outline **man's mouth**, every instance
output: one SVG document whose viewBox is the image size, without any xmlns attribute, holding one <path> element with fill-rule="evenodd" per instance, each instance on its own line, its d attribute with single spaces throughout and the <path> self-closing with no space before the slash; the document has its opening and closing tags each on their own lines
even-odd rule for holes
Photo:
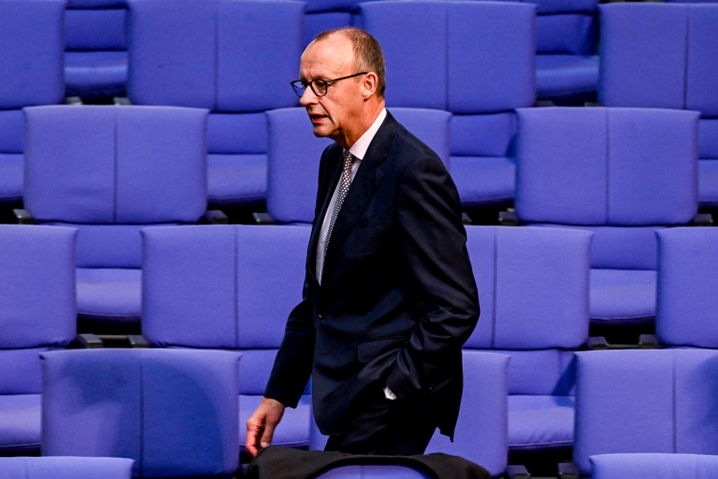
<svg viewBox="0 0 718 479">
<path fill-rule="evenodd" d="M 316 124 L 322 122 L 328 116 L 316 113 L 310 113 L 309 115 L 311 123 Z"/>
</svg>

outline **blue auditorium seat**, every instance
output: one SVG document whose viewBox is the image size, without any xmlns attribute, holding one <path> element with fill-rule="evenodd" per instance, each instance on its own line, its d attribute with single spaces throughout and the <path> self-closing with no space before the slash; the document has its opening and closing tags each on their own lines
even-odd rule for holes
<svg viewBox="0 0 718 479">
<path fill-rule="evenodd" d="M 26 108 L 26 149 L 25 206 L 36 222 L 75 226 L 79 229 L 77 243 L 77 295 L 78 313 L 99 328 L 92 331 L 98 333 L 104 328 L 137 326 L 141 308 L 141 227 L 150 224 L 196 223 L 206 210 L 206 155 L 205 134 L 207 111 L 179 107 L 49 106 Z"/>
<path fill-rule="evenodd" d="M 590 98 L 597 90 L 599 61 L 596 51 L 598 23 L 597 19 L 598 7 L 598 0 L 527 0 L 538 5 L 536 24 L 537 46 L 537 66 L 536 77 L 538 98 L 553 100 L 562 100 L 574 98 Z"/>
<path fill-rule="evenodd" d="M 152 346 L 159 347 L 206 348 L 237 350 L 244 354 L 240 365 L 239 422 L 240 445 L 245 443 L 246 421 L 261 400 L 277 350 L 282 340 L 287 317 L 300 300 L 304 278 L 306 250 L 309 239 L 310 228 L 303 226 L 186 226 L 182 227 L 156 227 L 143 230 L 144 241 L 143 334 Z M 287 446 L 306 445 L 309 434 L 309 395 L 304 395 L 296 409 L 288 408 L 274 436 L 274 444 Z"/>
<path fill-rule="evenodd" d="M 718 375 L 718 350 L 668 349 L 664 350 L 626 350 L 577 352 L 576 427 L 574 450 L 574 462 L 582 474 L 591 474 L 590 456 L 618 453 L 643 453 L 718 454 L 718 421 L 714 420 L 717 400 L 715 379 Z M 685 475 L 668 477 L 690 478 L 690 468 Z M 657 470 L 651 478 L 661 477 Z M 714 464 L 708 471 L 716 471 Z M 620 477 L 637 477 L 629 474 Z"/>
<path fill-rule="evenodd" d="M 453 442 L 436 432 L 427 449 L 426 454 L 437 452 L 459 456 L 482 466 L 494 476 L 503 474 L 507 465 L 508 448 L 507 444 L 508 418 L 507 408 L 509 355 L 464 349 L 463 360 L 464 386 L 460 411 Z M 318 429 L 312 419 L 311 424 L 310 449 L 323 450 L 327 439 Z"/>
<path fill-rule="evenodd" d="M 610 108 L 535 108 L 519 110 L 518 158 L 516 212 L 522 223 L 549 226 L 561 225 L 593 231 L 591 286 L 591 318 L 598 324 L 648 324 L 655 316 L 656 263 L 657 259 L 655 231 L 666 226 L 688 224 L 697 212 L 697 112 L 652 109 Z"/>
<path fill-rule="evenodd" d="M 710 228 L 674 228 L 658 232 L 658 289 L 657 300 L 656 333 L 661 344 L 674 347 L 718 348 L 718 276 L 718 232 Z"/>
<path fill-rule="evenodd" d="M 621 479 L 625 478 L 636 479 L 707 479 L 718 477 L 718 456 L 690 454 L 651 453 L 618 454 L 601 454 L 589 457 L 593 472 L 592 479 Z"/>
<path fill-rule="evenodd" d="M 0 230 L 0 431 L 0 455 L 10 455 L 39 452 L 41 435 L 41 379 L 39 353 L 67 346 L 75 337 L 75 308 L 74 251 L 76 231 L 69 228 L 33 227 L 14 225 L 1 225 Z"/>
<path fill-rule="evenodd" d="M 0 202 L 16 202 L 22 199 L 24 134 L 22 107 L 31 105 L 54 104 L 63 102 L 64 96 L 63 63 L 63 17 L 65 2 L 60 0 L 3 0 L 0 4 Z"/>
<path fill-rule="evenodd" d="M 302 46 L 302 32 L 303 2 L 286 0 L 254 1 L 211 0 L 131 0 L 129 18 L 129 61 L 128 96 L 132 103 L 150 105 L 172 105 L 207 108 L 211 111 L 208 123 L 208 190 L 210 202 L 217 204 L 244 204 L 264 201 L 266 193 L 267 154 L 267 129 L 264 111 L 297 105 L 297 99 L 288 82 L 296 78 Z"/>
<path fill-rule="evenodd" d="M 591 233 L 578 230 L 535 228 L 475 227 L 467 226 L 467 245 L 479 291 L 482 311 L 478 326 L 465 345 L 465 349 L 488 350 L 511 355 L 508 374 L 508 447 L 513 450 L 571 446 L 573 439 L 574 351 L 582 346 L 588 338 L 589 304 L 589 272 Z"/>
<path fill-rule="evenodd" d="M 69 0 L 65 16 L 65 83 L 67 95 L 88 98 L 119 96 L 124 96 L 127 73 L 126 16 L 126 0 Z"/>
<path fill-rule="evenodd" d="M 599 100 L 606 106 L 669 108 L 699 111 L 702 115 L 699 125 L 699 198 L 701 206 L 718 207 L 718 118 L 718 57 L 715 53 L 718 48 L 718 4 L 689 5 L 653 3 L 601 5 L 601 71 L 599 83 Z"/>
<path fill-rule="evenodd" d="M 449 169 L 455 179 L 463 205 L 474 206 L 511 202 L 514 192 L 514 162 L 510 148 L 515 129 L 514 108 L 532 106 L 535 99 L 535 43 L 534 24 L 536 7 L 532 5 L 496 2 L 390 1 L 361 3 L 361 18 L 363 25 L 382 44 L 387 64 L 387 104 L 391 106 L 442 109 L 452 113 Z"/>
<path fill-rule="evenodd" d="M 224 351 L 162 350 L 144 349 L 88 349 L 42 353 L 43 401 L 43 456 L 77 456 L 122 457 L 134 460 L 133 477 L 140 478 L 228 477 L 239 468 L 237 437 L 238 354 Z"/>
<path fill-rule="evenodd" d="M 304 35 L 304 45 L 308 44 L 316 34 L 326 30 L 354 25 L 358 22 L 359 4 L 362 0 L 305 0 Z"/>
<path fill-rule="evenodd" d="M 115 458 L 60 457 L 1 457 L 0 462 L 0 476 L 6 479 L 131 479 L 131 475 L 133 461 L 129 459 Z"/>
<path fill-rule="evenodd" d="M 269 140 L 268 157 L 269 161 L 267 199 L 267 211 L 274 220 L 281 223 L 312 223 L 315 215 L 315 203 L 319 165 L 322 152 L 331 142 L 325 138 L 317 138 L 313 135 L 307 114 L 304 108 L 278 109 L 267 113 L 268 119 Z M 412 108 L 389 108 L 390 113 L 411 132 L 430 147 L 448 164 L 449 158 L 449 123 L 451 115 L 447 111 Z"/>
</svg>

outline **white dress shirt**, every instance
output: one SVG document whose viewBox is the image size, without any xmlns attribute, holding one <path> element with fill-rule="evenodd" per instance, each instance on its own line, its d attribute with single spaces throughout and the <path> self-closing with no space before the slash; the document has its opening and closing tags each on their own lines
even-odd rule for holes
<svg viewBox="0 0 718 479">
<path fill-rule="evenodd" d="M 388 113 L 384 107 L 371 125 L 353 145 L 349 148 L 349 152 L 356 158 L 352 164 L 351 179 L 352 182 L 360 165 L 367 152 L 369 146 Z M 318 282 L 321 284 L 324 259 L 325 244 L 332 213 L 337 199 L 338 189 L 336 185 L 333 194 L 324 216 L 317 244 L 316 259 L 316 273 Z"/>
</svg>

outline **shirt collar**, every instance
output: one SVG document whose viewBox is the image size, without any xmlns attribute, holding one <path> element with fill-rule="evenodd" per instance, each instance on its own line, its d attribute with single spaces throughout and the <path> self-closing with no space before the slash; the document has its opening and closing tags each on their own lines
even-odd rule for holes
<svg viewBox="0 0 718 479">
<path fill-rule="evenodd" d="M 387 113 L 386 107 L 382 109 L 374 121 L 371 125 L 354 144 L 350 147 L 349 152 L 355 157 L 360 160 L 363 160 L 365 156 L 370 144 L 380 127 L 386 117 Z"/>
</svg>

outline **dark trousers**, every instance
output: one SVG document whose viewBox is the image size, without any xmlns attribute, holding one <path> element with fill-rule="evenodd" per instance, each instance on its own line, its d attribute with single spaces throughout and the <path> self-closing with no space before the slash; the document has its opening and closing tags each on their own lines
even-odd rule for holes
<svg viewBox="0 0 718 479">
<path fill-rule="evenodd" d="M 395 455 L 418 455 L 423 454 L 435 431 L 436 425 L 432 419 L 421 413 L 416 403 L 398 399 L 393 401 L 386 399 L 382 390 L 371 389 L 362 401 L 358 401 L 353 409 L 348 426 L 344 432 L 330 435 L 324 451 L 337 451 L 354 454 Z"/>
</svg>

